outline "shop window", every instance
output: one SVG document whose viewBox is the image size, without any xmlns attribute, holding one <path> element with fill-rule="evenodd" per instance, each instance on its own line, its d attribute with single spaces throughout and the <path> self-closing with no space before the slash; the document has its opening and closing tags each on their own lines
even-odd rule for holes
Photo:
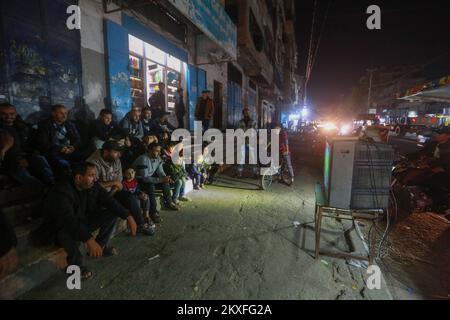
<svg viewBox="0 0 450 320">
<path fill-rule="evenodd" d="M 143 71 L 143 63 L 141 58 L 134 56 L 130 55 L 130 76 L 131 94 L 133 102 L 133 106 L 142 108 L 145 107 L 144 82 Z"/>
<path fill-rule="evenodd" d="M 147 43 L 145 43 L 146 57 L 151 60 L 156 62 L 162 65 L 165 65 L 166 63 L 165 58 L 166 60 L 166 54 L 161 50 Z"/>
<path fill-rule="evenodd" d="M 151 61 L 147 61 L 147 92 L 148 98 L 152 95 L 157 91 L 159 91 L 159 83 L 161 82 L 165 83 L 165 78 L 166 68 L 163 66 Z"/>
<path fill-rule="evenodd" d="M 134 37 L 130 36 L 130 78 L 132 93 L 133 105 L 141 107 L 145 107 L 147 100 L 155 93 L 160 90 L 160 83 L 165 83 L 166 105 L 166 109 L 172 111 L 175 107 L 175 99 L 177 90 L 181 86 L 182 70 L 185 65 L 181 60 L 169 54 L 150 44 L 144 42 Z M 137 52 L 139 48 L 142 48 L 141 52 Z"/>
<path fill-rule="evenodd" d="M 181 73 L 169 70 L 167 72 L 167 87 L 167 106 L 169 110 L 173 110 L 175 107 L 175 101 L 176 93 L 180 85 Z"/>
<path fill-rule="evenodd" d="M 129 35 L 129 48 L 130 52 L 134 53 L 140 56 L 144 56 L 144 45 L 143 41 L 131 35 Z"/>
<path fill-rule="evenodd" d="M 174 70 L 178 72 L 181 72 L 181 61 L 178 59 L 170 55 L 167 55 L 167 67 Z"/>
</svg>

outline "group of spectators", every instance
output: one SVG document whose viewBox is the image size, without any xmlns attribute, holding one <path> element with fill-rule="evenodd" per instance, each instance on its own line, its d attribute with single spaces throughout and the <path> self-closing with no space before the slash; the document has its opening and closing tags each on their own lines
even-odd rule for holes
<svg viewBox="0 0 450 320">
<path fill-rule="evenodd" d="M 101 110 L 97 119 L 91 122 L 87 133 L 80 132 L 76 125 L 68 119 L 68 109 L 62 105 L 53 105 L 49 118 L 38 123 L 37 128 L 27 124 L 21 119 L 13 105 L 6 103 L 0 105 L 0 171 L 18 183 L 45 190 L 42 212 L 44 221 L 34 237 L 42 244 L 55 243 L 67 251 L 67 264 L 80 266 L 83 279 L 93 275 L 86 267 L 80 247 L 83 242 L 89 256 L 94 257 L 117 255 L 117 250 L 108 243 L 115 231 L 117 218 L 127 220 L 128 232 L 132 235 L 141 234 L 151 236 L 155 234 L 156 227 L 162 220 L 157 204 L 157 193 L 161 192 L 161 208 L 165 210 L 180 211 L 182 202 L 192 201 L 185 195 L 186 181 L 192 178 L 195 190 L 199 190 L 212 181 L 217 170 L 217 166 L 208 166 L 203 158 L 190 165 L 172 161 L 176 143 L 170 141 L 170 134 L 176 128 L 167 121 L 170 114 L 162 106 L 162 89 L 149 99 L 149 106 L 143 109 L 133 107 L 118 123 L 113 120 L 113 113 L 108 109 Z M 0 278 L 11 271 L 11 267 L 17 264 L 16 239 L 12 228 L 4 215 L 0 213 L 0 231 L 2 235 L 0 257 Z M 212 107 L 209 96 L 206 91 L 200 99 L 196 110 L 197 120 L 203 121 L 212 115 Z M 177 119 L 181 128 L 184 116 Z M 88 141 L 82 141 L 82 136 L 88 136 Z M 94 230 L 99 230 L 97 236 L 93 236 Z"/>
<path fill-rule="evenodd" d="M 18 183 L 46 190 L 42 207 L 43 223 L 34 236 L 42 244 L 55 243 L 67 251 L 67 264 L 80 266 L 84 280 L 93 275 L 86 267 L 80 247 L 83 242 L 90 257 L 111 256 L 118 254 L 116 249 L 108 244 L 114 233 L 118 218 L 126 220 L 129 233 L 133 236 L 139 233 L 148 236 L 154 235 L 156 227 L 162 220 L 157 204 L 157 193 L 161 193 L 161 209 L 179 211 L 182 203 L 192 201 L 185 195 L 186 183 L 191 178 L 195 190 L 201 190 L 205 185 L 213 183 L 219 167 L 203 156 L 209 154 L 207 145 L 203 145 L 203 152 L 190 164 L 182 163 L 183 157 L 173 157 L 178 151 L 176 147 L 178 143 L 171 141 L 171 132 L 176 128 L 168 121 L 170 113 L 166 112 L 162 83 L 159 90 L 149 100 L 149 106 L 143 109 L 134 107 L 118 122 L 114 121 L 113 113 L 106 109 L 101 110 L 97 119 L 89 123 L 88 132 L 82 132 L 68 117 L 68 109 L 62 105 L 53 105 L 49 118 L 38 123 L 37 128 L 29 126 L 21 119 L 13 105 L 6 103 L 0 105 L 0 171 Z M 12 227 L 0 211 L 0 279 L 17 264 L 16 239 Z M 200 97 L 195 110 L 195 118 L 203 124 L 204 130 L 208 129 L 214 112 L 214 105 L 209 95 L 210 91 L 205 90 Z M 237 128 L 246 130 L 258 127 L 247 108 Z M 184 111 L 182 93 L 179 89 L 177 98 L 176 111 L 179 127 L 183 127 Z M 287 136 L 283 136 L 283 156 L 290 158 Z M 242 150 L 254 154 L 247 143 Z M 237 169 L 241 177 L 243 170 L 242 165 Z M 292 167 L 289 160 L 289 168 L 293 178 Z M 98 235 L 92 235 L 98 229 Z"/>
</svg>

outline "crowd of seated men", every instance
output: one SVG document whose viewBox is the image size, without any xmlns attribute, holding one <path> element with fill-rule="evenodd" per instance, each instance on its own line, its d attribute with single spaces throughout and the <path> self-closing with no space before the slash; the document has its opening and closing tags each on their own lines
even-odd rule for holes
<svg viewBox="0 0 450 320">
<path fill-rule="evenodd" d="M 162 209 L 177 211 L 181 209 L 180 203 L 191 201 L 185 194 L 186 180 L 192 179 L 196 190 L 203 188 L 213 177 L 217 171 L 210 175 L 211 170 L 202 159 L 195 164 L 176 163 L 171 159 L 176 146 L 170 139 L 170 132 L 175 129 L 168 121 L 169 112 L 160 112 L 155 118 L 150 108 L 134 108 L 118 123 L 114 122 L 112 112 L 105 109 L 101 111 L 97 119 L 90 122 L 87 134 L 79 131 L 76 125 L 68 119 L 68 109 L 62 105 L 53 105 L 49 118 L 39 122 L 36 129 L 31 127 L 22 120 L 13 105 L 5 103 L 0 105 L 0 172 L 19 184 L 33 186 L 43 191 L 42 225 L 36 233 L 40 243 L 45 244 L 55 243 L 67 251 L 67 264 L 80 266 L 83 278 L 90 278 L 92 274 L 85 265 L 80 246 L 83 242 L 89 256 L 96 257 L 117 255 L 117 249 L 109 245 L 109 241 L 114 233 L 117 219 L 126 220 L 130 235 L 142 234 L 149 237 L 155 234 L 157 224 L 163 221 L 157 209 L 157 192 L 162 191 Z M 0 280 L 17 263 L 16 240 L 10 224 L 0 211 Z M 82 136 L 87 136 L 89 141 L 82 141 Z M 94 230 L 99 230 L 97 236 L 93 236 Z"/>
</svg>

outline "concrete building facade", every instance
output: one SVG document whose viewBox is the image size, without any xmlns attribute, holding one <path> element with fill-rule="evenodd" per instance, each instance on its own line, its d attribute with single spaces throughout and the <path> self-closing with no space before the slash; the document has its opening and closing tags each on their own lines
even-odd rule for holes
<svg viewBox="0 0 450 320">
<path fill-rule="evenodd" d="M 167 110 L 173 112 L 173 92 L 177 86 L 183 88 L 187 110 L 186 123 L 193 128 L 195 104 L 202 90 L 209 89 L 216 106 L 215 114 L 211 124 L 217 128 L 223 129 L 235 126 L 241 117 L 242 108 L 249 107 L 261 128 L 276 120 L 278 112 L 284 105 L 297 103 L 299 92 L 295 74 L 297 66 L 297 49 L 293 24 L 295 19 L 294 0 L 181 0 L 159 1 L 99 0 L 55 0 L 52 4 L 45 1 L 23 1 L 40 5 L 36 12 L 49 11 L 60 17 L 61 23 L 56 25 L 47 19 L 46 14 L 35 17 L 32 27 L 44 25 L 39 31 L 44 39 L 52 32 L 51 28 L 63 30 L 60 42 L 55 42 L 54 47 L 71 48 L 70 61 L 73 67 L 67 70 L 58 70 L 59 74 L 47 67 L 52 62 L 48 59 L 34 67 L 47 79 L 36 78 L 47 86 L 43 88 L 34 84 L 30 90 L 18 92 L 20 77 L 13 73 L 24 63 L 12 54 L 19 41 L 38 57 L 46 57 L 48 46 L 37 47 L 32 41 L 32 31 L 27 39 L 10 39 L 4 36 L 5 77 L 0 79 L 0 98 L 20 105 L 19 111 L 26 118 L 33 112 L 42 117 L 49 112 L 43 106 L 58 103 L 64 103 L 73 110 L 72 115 L 83 121 L 91 120 L 104 108 L 111 108 L 119 119 L 134 105 L 145 106 L 149 97 L 157 88 L 156 82 L 163 81 L 171 88 L 167 90 Z M 80 15 L 80 30 L 67 30 L 64 24 L 69 15 L 66 10 L 71 5 L 78 6 Z M 13 24 L 22 24 L 19 18 L 3 14 L 2 21 L 11 20 Z M 33 81 L 27 73 L 29 69 L 24 68 L 22 76 L 27 83 Z M 63 99 L 56 88 L 63 88 L 64 96 L 71 97 Z M 4 35 L 11 27 L 11 23 L 2 27 Z M 65 87 L 59 84 L 57 79 L 63 79 Z M 15 13 L 23 12 L 19 5 Z M 67 60 L 61 59 L 61 66 Z M 171 121 L 177 124 L 174 116 Z"/>
</svg>

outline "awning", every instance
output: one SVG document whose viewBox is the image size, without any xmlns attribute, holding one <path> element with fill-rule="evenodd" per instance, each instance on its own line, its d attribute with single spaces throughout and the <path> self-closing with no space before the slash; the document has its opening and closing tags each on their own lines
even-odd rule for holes
<svg viewBox="0 0 450 320">
<path fill-rule="evenodd" d="M 450 102 L 450 76 L 447 76 L 431 82 L 426 84 L 417 86 L 407 91 L 403 96 L 399 97 L 399 99 L 404 100 L 412 101 L 435 102 Z"/>
</svg>

